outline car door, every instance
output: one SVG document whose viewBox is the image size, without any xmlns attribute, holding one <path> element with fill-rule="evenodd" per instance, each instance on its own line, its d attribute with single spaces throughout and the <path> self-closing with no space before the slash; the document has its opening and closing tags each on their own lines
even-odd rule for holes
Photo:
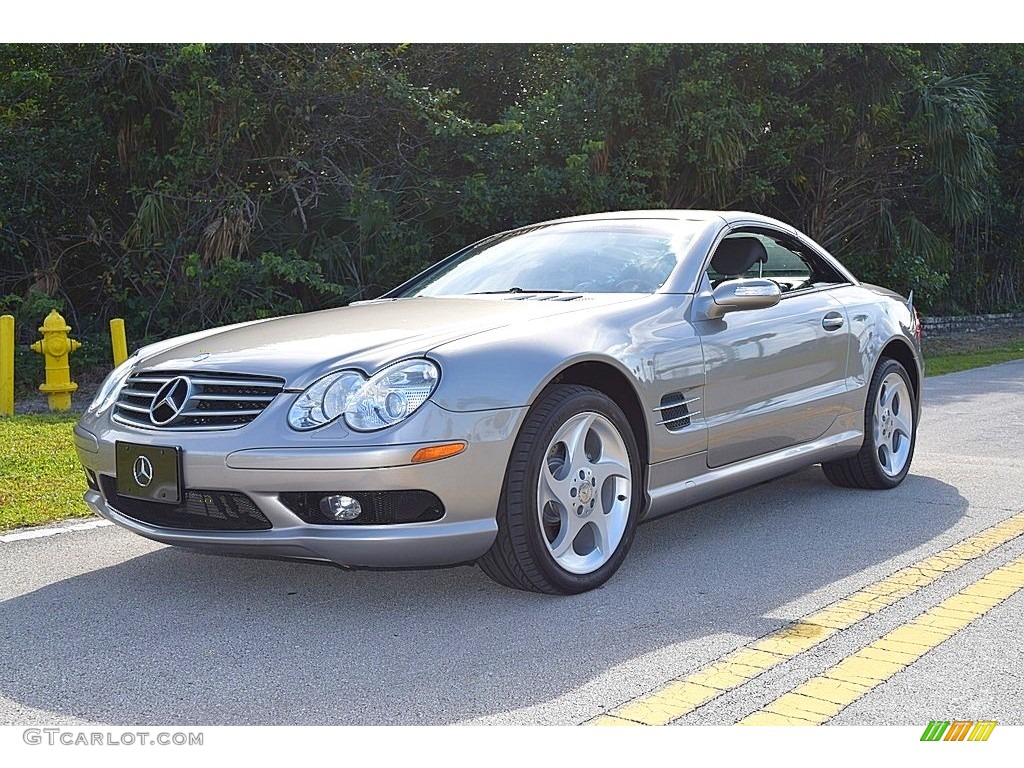
<svg viewBox="0 0 1024 768">
<path fill-rule="evenodd" d="M 823 434 L 837 418 L 846 392 L 846 373 L 849 339 L 849 324 L 844 306 L 832 296 L 830 288 L 847 281 L 826 262 L 815 263 L 815 254 L 785 234 L 761 227 L 737 232 L 729 236 L 756 234 L 766 245 L 767 260 L 741 275 L 717 275 L 712 268 L 702 277 L 702 286 L 709 291 L 712 283 L 736 277 L 762 277 L 774 280 L 784 292 L 778 304 L 769 308 L 730 312 L 717 319 L 694 318 L 694 326 L 702 342 L 705 365 L 705 412 L 708 430 L 707 465 L 717 467 L 811 441 Z"/>
</svg>

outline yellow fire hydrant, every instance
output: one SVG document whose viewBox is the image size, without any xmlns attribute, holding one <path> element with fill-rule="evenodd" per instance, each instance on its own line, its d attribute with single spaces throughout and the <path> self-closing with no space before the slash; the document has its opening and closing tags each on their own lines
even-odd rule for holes
<svg viewBox="0 0 1024 768">
<path fill-rule="evenodd" d="M 81 343 L 68 337 L 70 330 L 63 316 L 54 308 L 38 329 L 44 337 L 30 346 L 32 350 L 45 356 L 45 382 L 38 389 L 48 395 L 50 410 L 65 411 L 71 407 L 71 393 L 78 389 L 77 383 L 72 382 L 70 377 L 69 358 L 70 353 L 80 348 Z"/>
</svg>

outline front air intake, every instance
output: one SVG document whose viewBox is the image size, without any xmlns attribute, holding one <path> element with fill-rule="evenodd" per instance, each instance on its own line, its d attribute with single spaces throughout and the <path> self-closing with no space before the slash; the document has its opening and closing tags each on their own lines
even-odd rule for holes
<svg viewBox="0 0 1024 768">
<path fill-rule="evenodd" d="M 169 504 L 122 496 L 118 491 L 115 478 L 108 475 L 100 475 L 100 485 L 108 505 L 124 516 L 155 527 L 186 530 L 244 531 L 272 529 L 272 524 L 247 495 L 238 492 L 214 490 L 186 489 L 181 504 Z"/>
<path fill-rule="evenodd" d="M 692 396 L 688 397 L 682 392 L 671 392 L 662 397 L 660 406 L 654 410 L 660 415 L 660 419 L 657 423 L 665 427 L 668 431 L 673 432 L 681 431 L 691 425 L 691 417 L 699 414 L 700 410 L 690 410 L 689 406 L 700 401 L 700 396 Z"/>
</svg>

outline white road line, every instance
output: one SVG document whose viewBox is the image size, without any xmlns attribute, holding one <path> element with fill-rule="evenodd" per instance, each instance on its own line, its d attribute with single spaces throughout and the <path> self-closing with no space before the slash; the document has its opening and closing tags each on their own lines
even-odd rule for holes
<svg viewBox="0 0 1024 768">
<path fill-rule="evenodd" d="M 0 535 L 0 543 L 7 543 L 17 541 L 48 537 L 68 532 L 94 529 L 114 525 L 108 520 L 96 520 L 81 523 L 40 528 L 3 535 Z"/>
</svg>

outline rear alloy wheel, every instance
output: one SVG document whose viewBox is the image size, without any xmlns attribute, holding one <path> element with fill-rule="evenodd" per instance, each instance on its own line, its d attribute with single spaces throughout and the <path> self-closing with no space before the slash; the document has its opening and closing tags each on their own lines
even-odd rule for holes
<svg viewBox="0 0 1024 768">
<path fill-rule="evenodd" d="M 632 543 L 641 499 L 641 475 L 635 438 L 623 413 L 610 398 L 588 387 L 563 385 L 552 388 L 531 408 L 514 446 L 498 511 L 499 534 L 491 550 L 479 561 L 484 571 L 497 581 L 510 587 L 553 594 L 579 593 L 599 586 L 618 569 Z"/>
<path fill-rule="evenodd" d="M 875 489 L 893 488 L 901 483 L 909 471 L 916 441 L 916 405 L 909 377 L 903 365 L 893 359 L 883 358 L 876 369 L 870 384 L 865 411 L 865 432 L 864 441 L 858 454 L 849 458 L 821 464 L 826 476 L 832 483 L 844 487 Z"/>
</svg>

